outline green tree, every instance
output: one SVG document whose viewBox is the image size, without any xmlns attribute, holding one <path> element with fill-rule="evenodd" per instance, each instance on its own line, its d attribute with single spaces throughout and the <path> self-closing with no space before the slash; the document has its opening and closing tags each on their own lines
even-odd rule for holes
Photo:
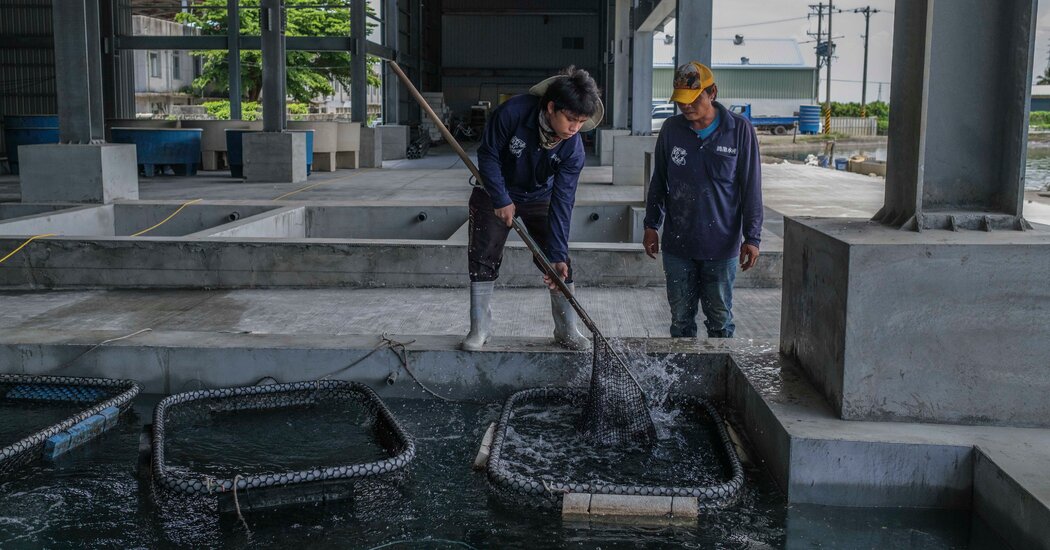
<svg viewBox="0 0 1050 550">
<path fill-rule="evenodd" d="M 1038 76 L 1037 85 L 1050 85 L 1050 57 L 1048 57 L 1048 64 L 1043 74 Z"/>
<path fill-rule="evenodd" d="M 318 96 L 329 95 L 334 92 L 332 80 L 349 89 L 352 84 L 350 72 L 350 57 L 347 52 L 325 51 L 289 51 L 287 53 L 287 93 L 297 101 L 307 103 Z M 322 3 L 315 0 L 288 0 L 286 35 L 291 36 L 350 36 L 350 14 L 348 7 L 314 7 Z M 188 11 L 176 15 L 176 20 L 200 30 L 201 35 L 227 35 L 227 0 L 196 0 Z M 191 52 L 204 60 L 201 74 L 194 82 L 195 89 L 220 93 L 229 93 L 227 50 L 205 50 Z M 259 101 L 262 85 L 261 50 L 240 50 L 242 97 L 249 101 Z M 259 9 L 246 6 L 239 10 L 241 35 L 260 35 Z M 378 86 L 380 82 L 375 66 L 379 59 L 368 57 L 368 84 Z"/>
</svg>

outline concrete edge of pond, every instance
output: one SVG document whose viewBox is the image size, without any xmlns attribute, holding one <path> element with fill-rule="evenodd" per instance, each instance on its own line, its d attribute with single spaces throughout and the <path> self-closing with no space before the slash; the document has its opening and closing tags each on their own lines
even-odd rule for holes
<svg viewBox="0 0 1050 550">
<path fill-rule="evenodd" d="M 734 353 L 728 377 L 728 402 L 734 406 L 746 437 L 791 503 L 868 507 L 950 508 L 973 510 L 1015 548 L 1050 548 L 1050 483 L 1044 473 L 1050 469 L 1050 431 L 1045 429 L 892 422 L 847 421 L 839 418 L 792 362 L 773 351 L 756 353 Z"/>
</svg>

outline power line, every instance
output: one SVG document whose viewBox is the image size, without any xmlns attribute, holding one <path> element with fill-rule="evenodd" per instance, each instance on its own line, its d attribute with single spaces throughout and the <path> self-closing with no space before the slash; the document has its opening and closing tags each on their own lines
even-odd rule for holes
<svg viewBox="0 0 1050 550">
<path fill-rule="evenodd" d="M 798 17 L 767 21 L 735 25 L 730 25 L 718 27 L 715 27 L 711 30 L 720 30 L 731 29 L 763 25 L 779 23 L 806 19 L 810 18 L 807 15 L 802 17 Z"/>
</svg>

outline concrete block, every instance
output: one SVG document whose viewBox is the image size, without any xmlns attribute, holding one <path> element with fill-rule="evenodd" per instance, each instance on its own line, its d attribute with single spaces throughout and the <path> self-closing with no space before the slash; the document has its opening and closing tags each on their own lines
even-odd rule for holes
<svg viewBox="0 0 1050 550">
<path fill-rule="evenodd" d="M 591 496 L 589 514 L 593 516 L 660 516 L 669 517 L 672 512 L 672 497 L 664 496 L 618 495 L 608 495 L 596 494 Z"/>
<path fill-rule="evenodd" d="M 300 132 L 259 132 L 246 134 L 242 137 L 244 153 L 244 175 L 247 182 L 299 183 L 307 181 L 306 166 L 306 135 Z"/>
<path fill-rule="evenodd" d="M 1050 301 L 1046 297 L 1044 277 L 1050 262 L 1050 231 L 901 231 L 864 220 L 786 218 L 781 339 L 781 352 L 795 359 L 842 419 L 908 421 L 1050 427 L 1050 379 L 1046 375 L 1046 358 L 1050 356 Z"/>
<path fill-rule="evenodd" d="M 337 145 L 336 162 L 337 168 L 355 169 L 360 167 L 361 161 L 361 132 L 362 128 L 360 122 L 339 122 L 337 129 Z"/>
<path fill-rule="evenodd" d="M 47 144 L 20 146 L 19 153 L 21 170 L 20 185 L 22 202 L 75 202 L 108 203 L 121 199 L 138 200 L 139 193 L 136 148 L 133 144 Z"/>
<path fill-rule="evenodd" d="M 672 516 L 676 518 L 695 518 L 699 516 L 699 508 L 698 499 L 694 497 L 688 497 L 674 496 L 672 499 Z"/>
<path fill-rule="evenodd" d="M 614 153 L 614 145 L 613 140 L 615 136 L 625 136 L 630 135 L 630 130 L 600 129 L 597 132 L 597 144 L 599 151 L 600 165 L 605 166 L 609 166 L 613 165 Z"/>
<path fill-rule="evenodd" d="M 657 138 L 656 136 L 641 136 L 619 135 L 613 137 L 613 185 L 644 185 L 645 176 L 644 172 L 645 158 L 645 153 L 654 151 Z"/>
<path fill-rule="evenodd" d="M 375 128 L 381 135 L 383 160 L 396 160 L 405 158 L 409 141 L 409 127 L 404 125 L 380 125 Z"/>
<path fill-rule="evenodd" d="M 382 138 L 375 128 L 362 128 L 360 132 L 360 162 L 358 166 L 368 168 L 382 168 L 383 157 L 382 144 Z"/>
<path fill-rule="evenodd" d="M 563 496 L 562 501 L 562 516 L 585 516 L 590 514 L 590 504 L 592 495 L 588 493 L 568 493 Z"/>
</svg>

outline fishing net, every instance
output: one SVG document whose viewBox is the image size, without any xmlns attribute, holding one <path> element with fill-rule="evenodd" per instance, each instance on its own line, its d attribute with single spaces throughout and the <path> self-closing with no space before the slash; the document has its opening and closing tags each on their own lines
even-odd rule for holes
<svg viewBox="0 0 1050 550">
<path fill-rule="evenodd" d="M 728 505 L 735 501 L 744 483 L 743 468 L 723 421 L 712 404 L 701 398 L 690 396 L 676 396 L 677 403 L 690 411 L 688 418 L 698 421 L 703 419 L 714 427 L 714 453 L 720 456 L 719 461 L 725 465 L 720 471 L 721 477 L 701 485 L 668 485 L 619 483 L 592 479 L 571 479 L 568 474 L 556 472 L 543 474 L 531 467 L 512 464 L 510 460 L 518 460 L 524 457 L 507 459 L 507 439 L 514 433 L 519 433 L 514 427 L 519 413 L 531 406 L 547 407 L 565 405 L 575 408 L 586 408 L 593 399 L 583 388 L 535 388 L 517 392 L 509 397 L 496 424 L 486 469 L 489 481 L 503 496 L 523 495 L 536 498 L 527 502 L 543 505 L 559 503 L 566 493 L 657 496 L 695 498 L 700 508 L 714 508 Z"/>
<path fill-rule="evenodd" d="M 140 392 L 140 387 L 135 381 L 94 378 L 4 374 L 0 376 L 0 408 L 3 414 L 17 415 L 17 418 L 0 418 L 3 427 L 0 454 L 0 478 L 48 453 L 51 458 L 57 456 L 96 437 L 116 424 L 120 414 L 129 409 L 132 399 Z M 33 419 L 41 419 L 40 423 L 35 425 Z"/>
<path fill-rule="evenodd" d="M 657 435 L 651 416 L 651 408 L 639 383 L 629 369 L 626 362 L 600 333 L 595 333 L 592 357 L 592 368 L 589 392 L 584 408 L 584 412 L 579 430 L 591 440 L 604 445 L 615 446 L 638 445 L 652 442 Z"/>
<path fill-rule="evenodd" d="M 152 478 L 158 487 L 180 494 L 201 495 L 226 493 L 252 490 L 298 487 L 309 492 L 319 484 L 373 477 L 401 470 L 409 464 L 415 455 L 415 443 L 372 389 L 361 383 L 331 380 L 318 381 L 194 391 L 170 396 L 161 401 L 155 409 L 150 445 Z M 344 417 L 345 424 L 333 426 L 333 446 L 341 444 L 338 434 L 341 425 L 347 433 L 361 431 L 362 425 L 372 436 L 364 445 L 371 446 L 361 455 L 371 457 L 366 461 L 348 464 L 318 464 L 305 468 L 298 464 L 293 468 L 272 467 L 269 471 L 236 472 L 237 466 L 223 467 L 223 456 L 211 457 L 219 469 L 195 468 L 169 463 L 167 450 L 193 443 L 166 436 L 178 433 L 178 427 L 195 423 L 205 424 L 221 417 L 239 413 L 257 416 L 304 410 L 307 416 L 317 418 L 334 409 L 357 412 Z M 277 456 L 295 442 L 253 433 L 245 433 L 243 439 L 256 439 L 271 447 L 267 450 L 258 453 Z M 230 445 L 245 445 L 234 437 Z"/>
</svg>

